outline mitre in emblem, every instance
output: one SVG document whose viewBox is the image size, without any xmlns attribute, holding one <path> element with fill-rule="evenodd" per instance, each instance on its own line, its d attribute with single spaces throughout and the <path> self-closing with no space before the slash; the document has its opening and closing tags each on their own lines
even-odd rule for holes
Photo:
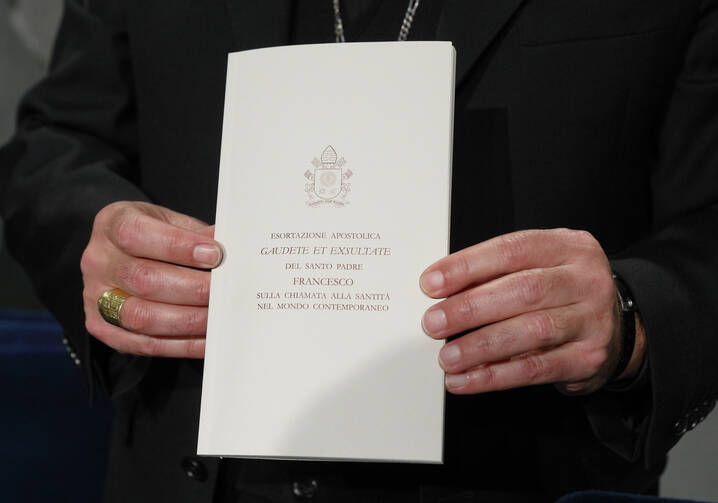
<svg viewBox="0 0 718 503">
<path fill-rule="evenodd" d="M 321 158 L 321 162 L 324 167 L 335 166 L 338 157 L 336 152 L 331 145 L 328 145 L 322 153 Z"/>
</svg>

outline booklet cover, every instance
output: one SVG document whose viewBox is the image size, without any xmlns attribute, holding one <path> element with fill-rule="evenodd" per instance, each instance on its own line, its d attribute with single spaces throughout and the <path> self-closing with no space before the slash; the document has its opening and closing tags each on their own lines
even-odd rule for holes
<svg viewBox="0 0 718 503">
<path fill-rule="evenodd" d="M 385 42 L 288 46 L 229 54 L 215 236 L 225 249 L 224 261 L 212 274 L 198 448 L 199 455 L 263 458 L 442 463 L 444 400 L 443 372 L 436 361 L 442 342 L 430 339 L 421 329 L 422 313 L 434 303 L 419 288 L 420 272 L 448 253 L 449 235 L 455 51 L 450 42 Z"/>
</svg>

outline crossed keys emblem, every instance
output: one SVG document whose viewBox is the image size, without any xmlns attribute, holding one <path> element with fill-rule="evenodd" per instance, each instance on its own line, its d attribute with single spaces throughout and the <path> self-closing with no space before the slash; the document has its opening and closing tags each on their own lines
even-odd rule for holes
<svg viewBox="0 0 718 503">
<path fill-rule="evenodd" d="M 336 207 L 348 205 L 347 196 L 350 191 L 350 185 L 348 181 L 354 173 L 349 169 L 343 169 L 346 162 L 344 158 L 338 158 L 337 154 L 332 146 L 328 145 L 322 153 L 320 159 L 315 158 L 311 161 L 314 168 L 313 172 L 308 170 L 303 174 L 308 181 L 305 184 L 305 191 L 308 197 L 307 205 L 315 207 L 323 205 L 330 205 Z"/>
</svg>

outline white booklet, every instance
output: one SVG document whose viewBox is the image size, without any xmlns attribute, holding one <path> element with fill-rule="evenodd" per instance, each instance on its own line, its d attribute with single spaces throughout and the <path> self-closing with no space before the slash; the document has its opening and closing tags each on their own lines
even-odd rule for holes
<svg viewBox="0 0 718 503">
<path fill-rule="evenodd" d="M 225 249 L 225 259 L 212 274 L 198 448 L 199 455 L 263 458 L 442 463 L 444 384 L 437 358 L 442 343 L 426 336 L 421 329 L 421 314 L 434 303 L 419 288 L 420 272 L 448 253 L 449 235 L 455 51 L 450 42 L 392 42 L 307 45 L 254 50 L 229 54 L 215 236 Z"/>
</svg>

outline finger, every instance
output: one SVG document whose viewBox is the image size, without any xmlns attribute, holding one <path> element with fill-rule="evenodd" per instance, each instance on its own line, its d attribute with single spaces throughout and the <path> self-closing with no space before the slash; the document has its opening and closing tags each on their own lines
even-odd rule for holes
<svg viewBox="0 0 718 503">
<path fill-rule="evenodd" d="M 596 371 L 592 369 L 599 367 L 594 363 L 602 356 L 597 352 L 589 353 L 583 359 L 576 356 L 581 353 L 578 349 L 579 343 L 569 343 L 550 350 L 528 354 L 512 360 L 485 365 L 460 374 L 448 374 L 445 381 L 447 390 L 455 394 L 471 394 L 503 390 L 541 384 L 561 382 L 578 382 L 590 378 Z"/>
<path fill-rule="evenodd" d="M 204 336 L 206 333 L 208 308 L 204 307 L 181 306 L 150 301 L 136 297 L 130 297 L 125 302 L 120 311 L 120 324 L 125 330 L 146 335 L 155 335 L 176 337 L 197 336 Z"/>
<path fill-rule="evenodd" d="M 143 212 L 169 224 L 192 231 L 200 232 L 208 227 L 208 224 L 196 218 L 186 214 L 177 212 L 166 207 L 156 205 L 149 203 L 135 203 L 140 206 Z"/>
<path fill-rule="evenodd" d="M 107 236 L 121 251 L 133 256 L 204 269 L 214 268 L 222 261 L 222 250 L 217 242 L 197 232 L 181 228 L 141 213 L 122 213 L 107 228 Z"/>
<path fill-rule="evenodd" d="M 449 374 L 459 374 L 484 364 L 503 361 L 519 355 L 538 350 L 543 350 L 561 345 L 575 338 L 582 328 L 582 318 L 577 305 L 573 305 L 527 313 L 498 323 L 492 324 L 465 335 L 445 345 L 440 351 L 439 360 L 441 367 Z"/>
<path fill-rule="evenodd" d="M 128 331 L 149 335 L 155 335 L 179 337 L 194 336 L 202 336 L 206 335 L 207 313 L 207 307 L 182 306 L 149 301 L 132 295 L 124 301 L 119 314 L 121 327 Z M 109 286 L 105 286 L 87 290 L 83 293 L 86 310 L 86 314 L 99 315 L 97 300 L 104 292 L 114 288 Z"/>
<path fill-rule="evenodd" d="M 579 250 L 588 251 L 596 249 L 598 243 L 588 232 L 565 229 L 552 229 L 550 230 L 532 230 L 520 231 L 500 236 L 467 248 L 443 258 L 426 269 L 420 279 L 421 288 L 428 295 L 435 298 L 446 297 L 462 290 L 471 285 L 481 284 L 504 275 L 525 269 L 553 267 L 564 264 Z"/>
<path fill-rule="evenodd" d="M 427 334 L 435 338 L 444 338 L 454 334 L 514 317 L 523 313 L 572 304 L 581 299 L 584 294 L 580 287 L 572 266 L 560 266 L 544 269 L 533 269 L 507 275 L 449 297 L 428 309 L 422 320 L 422 326 Z"/>
<path fill-rule="evenodd" d="M 94 304 L 85 302 L 86 328 L 90 334 L 108 346 L 122 353 L 132 354 L 144 356 L 151 356 L 177 358 L 203 358 L 205 350 L 205 338 L 201 336 L 169 337 L 155 336 L 133 333 L 105 322 L 101 317 Z"/>
<path fill-rule="evenodd" d="M 170 304 L 197 306 L 207 306 L 209 300 L 210 272 L 188 268 L 153 260 L 132 257 L 119 254 L 108 266 L 109 270 L 108 282 L 133 295 L 149 300 Z"/>
</svg>

